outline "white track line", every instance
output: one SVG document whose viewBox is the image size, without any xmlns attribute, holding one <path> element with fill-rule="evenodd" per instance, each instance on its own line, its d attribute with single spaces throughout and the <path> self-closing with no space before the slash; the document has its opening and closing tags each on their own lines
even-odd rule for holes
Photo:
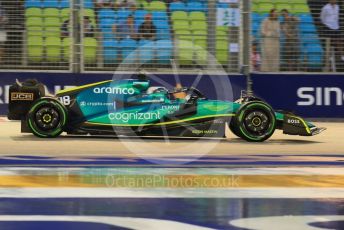
<svg viewBox="0 0 344 230">
<path fill-rule="evenodd" d="M 55 188 L 0 188 L 0 198 L 266 198 L 270 199 L 275 198 L 306 198 L 304 199 L 311 198 L 315 199 L 318 198 L 337 198 L 344 199 L 344 188 L 273 188 L 230 188 L 202 189 L 198 188 L 188 189 L 175 189 L 171 188 L 157 189 L 135 189 L 113 188 Z"/>
<path fill-rule="evenodd" d="M 18 222 L 25 221 L 50 221 L 73 222 L 100 223 L 109 225 L 131 229 L 144 229 L 157 230 L 164 229 L 183 230 L 187 229 L 194 230 L 210 230 L 210 228 L 203 227 L 175 221 L 167 220 L 156 219 L 144 218 L 122 217 L 104 216 L 74 216 L 62 215 L 60 216 L 48 215 L 0 215 L 0 221 L 14 221 Z"/>
</svg>

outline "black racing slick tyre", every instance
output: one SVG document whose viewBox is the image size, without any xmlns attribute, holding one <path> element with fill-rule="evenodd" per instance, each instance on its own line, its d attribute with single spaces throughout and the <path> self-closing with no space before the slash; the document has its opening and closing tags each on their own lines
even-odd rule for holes
<svg viewBox="0 0 344 230">
<path fill-rule="evenodd" d="M 33 104 L 28 113 L 27 118 L 27 122 L 28 126 L 34 135 L 43 138 L 53 138 L 58 136 L 62 133 L 67 121 L 67 115 L 66 108 L 57 100 L 53 98 L 43 98 L 38 100 Z"/>
<path fill-rule="evenodd" d="M 233 128 L 236 132 L 235 134 L 245 140 L 251 142 L 262 142 L 270 138 L 273 134 L 276 128 L 276 119 L 275 114 L 272 108 L 267 104 L 263 102 L 259 101 L 252 101 L 242 105 L 239 109 L 236 115 L 233 120 Z"/>
</svg>

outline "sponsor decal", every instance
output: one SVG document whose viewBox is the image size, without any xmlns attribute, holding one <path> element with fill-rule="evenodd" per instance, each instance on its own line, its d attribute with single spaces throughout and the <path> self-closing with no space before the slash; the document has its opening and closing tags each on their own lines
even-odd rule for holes
<svg viewBox="0 0 344 230">
<path fill-rule="evenodd" d="M 297 105 L 302 106 L 314 106 L 312 105 L 321 106 L 333 106 L 331 105 L 339 106 L 343 106 L 344 94 L 342 89 L 338 87 L 302 87 L 297 90 L 297 95 L 299 99 L 297 102 Z"/>
<path fill-rule="evenodd" d="M 145 99 L 140 102 L 144 103 L 157 103 L 165 101 L 164 100 L 164 98 L 159 98 L 161 99 Z"/>
<path fill-rule="evenodd" d="M 216 134 L 219 132 L 216 130 L 192 130 L 192 133 L 195 134 Z"/>
<path fill-rule="evenodd" d="M 14 101 L 33 101 L 34 99 L 34 94 L 32 93 L 15 92 L 14 92 L 12 92 L 11 95 L 11 100 Z"/>
<path fill-rule="evenodd" d="M 299 124 L 302 122 L 300 120 L 294 119 L 288 119 L 287 122 L 289 124 Z"/>
<path fill-rule="evenodd" d="M 205 107 L 204 108 L 211 111 L 216 111 L 229 109 L 229 105 L 223 105 L 211 104 L 207 104 L 203 106 Z"/>
<path fill-rule="evenodd" d="M 4 86 L 0 86 L 0 104 L 8 104 L 9 102 L 9 89 L 11 85 L 2 85 Z M 61 91 L 59 90 L 64 89 L 73 88 L 74 86 L 67 85 L 63 86 L 59 85 L 55 85 L 53 89 L 53 90 L 52 94 L 56 94 L 56 92 Z"/>
<path fill-rule="evenodd" d="M 110 120 L 120 120 L 126 123 L 130 120 L 160 120 L 161 118 L 160 110 L 156 112 L 138 113 L 110 113 L 108 116 Z"/>
<path fill-rule="evenodd" d="M 161 108 L 161 110 L 164 110 L 168 111 L 165 113 L 169 114 L 172 114 L 179 110 L 180 110 L 180 105 L 163 105 Z"/>
<path fill-rule="evenodd" d="M 97 107 L 98 106 L 114 106 L 114 108 L 116 108 L 115 105 L 117 103 L 113 102 L 91 102 L 81 101 L 79 105 L 82 107 L 87 106 Z"/>
<path fill-rule="evenodd" d="M 64 105 L 67 106 L 68 106 L 72 103 L 71 102 L 70 96 L 62 96 L 64 97 L 59 97 L 60 102 Z"/>
<path fill-rule="evenodd" d="M 135 92 L 136 91 L 132 88 L 128 88 L 110 87 L 97 87 L 93 89 L 93 92 L 96 94 L 105 94 L 103 93 L 110 94 L 114 94 L 129 95 L 133 95 Z"/>
</svg>

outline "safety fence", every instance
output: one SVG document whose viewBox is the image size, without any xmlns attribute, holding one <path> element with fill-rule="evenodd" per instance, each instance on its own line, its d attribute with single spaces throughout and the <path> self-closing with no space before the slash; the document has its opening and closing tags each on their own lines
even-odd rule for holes
<svg viewBox="0 0 344 230">
<path fill-rule="evenodd" d="M 26 0 L 20 1 L 2 0 L 0 8 L 0 70 L 22 70 L 83 72 L 94 71 L 104 72 L 129 71 L 144 69 L 156 72 L 171 72 L 171 68 L 186 72 L 193 72 L 199 68 L 214 70 L 227 73 L 240 73 L 242 66 L 249 66 L 251 72 L 334 72 L 344 70 L 344 44 L 341 40 L 341 23 L 342 17 L 340 5 L 327 3 L 327 1 L 297 0 L 249 0 L 245 1 L 233 0 L 188 0 L 182 1 L 154 0 L 150 1 L 138 0 Z M 245 40 L 245 35 L 251 38 Z"/>
</svg>

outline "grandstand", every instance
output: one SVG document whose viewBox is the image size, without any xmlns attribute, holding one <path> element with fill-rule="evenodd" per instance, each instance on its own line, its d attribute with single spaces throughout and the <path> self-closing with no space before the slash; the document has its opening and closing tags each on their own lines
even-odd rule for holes
<svg viewBox="0 0 344 230">
<path fill-rule="evenodd" d="M 208 56 L 208 31 L 207 2 L 203 0 L 182 2 L 176 1 L 169 4 L 163 1 L 139 1 L 136 8 L 104 8 L 98 9 L 92 0 L 85 0 L 80 12 L 80 18 L 89 17 L 96 30 L 95 37 L 81 36 L 84 63 L 90 67 L 115 67 L 123 62 L 128 63 L 149 64 L 154 67 L 165 67 L 171 64 L 171 59 L 175 59 L 180 66 L 191 67 L 195 64 L 202 65 L 207 64 Z M 28 63 L 34 65 L 45 63 L 57 63 L 61 66 L 68 65 L 73 38 L 71 33 L 67 36 L 61 36 L 61 25 L 70 18 L 70 0 L 26 0 L 25 5 L 26 51 Z M 151 14 L 156 30 L 156 40 L 134 39 L 130 37 L 118 39 L 113 30 L 113 25 L 126 21 L 129 15 L 133 16 L 136 31 L 143 22 L 146 14 Z M 215 55 L 219 62 L 225 66 L 228 62 L 228 28 L 218 27 L 216 31 L 216 50 Z M 81 25 L 81 35 L 85 35 Z M 226 3 L 220 7 L 229 7 Z M 130 54 L 135 50 L 135 54 Z"/>
<path fill-rule="evenodd" d="M 9 57 L 2 67 L 3 69 L 17 67 L 25 69 L 71 70 L 72 66 L 79 65 L 81 70 L 112 71 L 122 64 L 144 65 L 150 68 L 162 70 L 170 68 L 172 58 L 180 68 L 187 70 L 199 66 L 204 66 L 209 63 L 210 53 L 229 72 L 239 72 L 242 61 L 241 53 L 244 49 L 241 39 L 245 30 L 239 27 L 218 25 L 217 19 L 219 9 L 235 8 L 240 9 L 240 4 L 226 3 L 201 0 L 161 1 L 155 0 L 151 1 L 137 0 L 136 7 L 98 7 L 94 0 L 83 0 L 81 6 L 70 0 L 24 0 L 22 12 L 19 6 L 15 13 L 17 20 L 23 19 L 22 32 L 13 40 L 17 42 L 17 48 L 7 53 Z M 259 44 L 261 40 L 260 30 L 262 21 L 267 17 L 269 11 L 274 7 L 278 10 L 287 9 L 300 19 L 299 30 L 299 43 L 298 71 L 319 71 L 328 70 L 329 52 L 323 45 L 323 40 L 319 35 L 316 15 L 309 6 L 307 0 L 252 0 L 251 29 L 251 39 Z M 114 30 L 114 26 L 126 21 L 129 16 L 133 16 L 136 33 L 148 13 L 152 16 L 153 23 L 156 28 L 155 40 L 141 39 L 130 37 L 119 38 Z M 83 17 L 88 17 L 94 29 L 91 37 L 84 29 Z M 281 52 L 281 67 L 288 61 L 288 57 Z M 282 51 L 285 43 L 283 35 L 281 41 Z M 8 40 L 8 46 L 14 46 L 15 42 Z M 233 51 L 231 45 L 237 45 L 239 49 Z"/>
</svg>

